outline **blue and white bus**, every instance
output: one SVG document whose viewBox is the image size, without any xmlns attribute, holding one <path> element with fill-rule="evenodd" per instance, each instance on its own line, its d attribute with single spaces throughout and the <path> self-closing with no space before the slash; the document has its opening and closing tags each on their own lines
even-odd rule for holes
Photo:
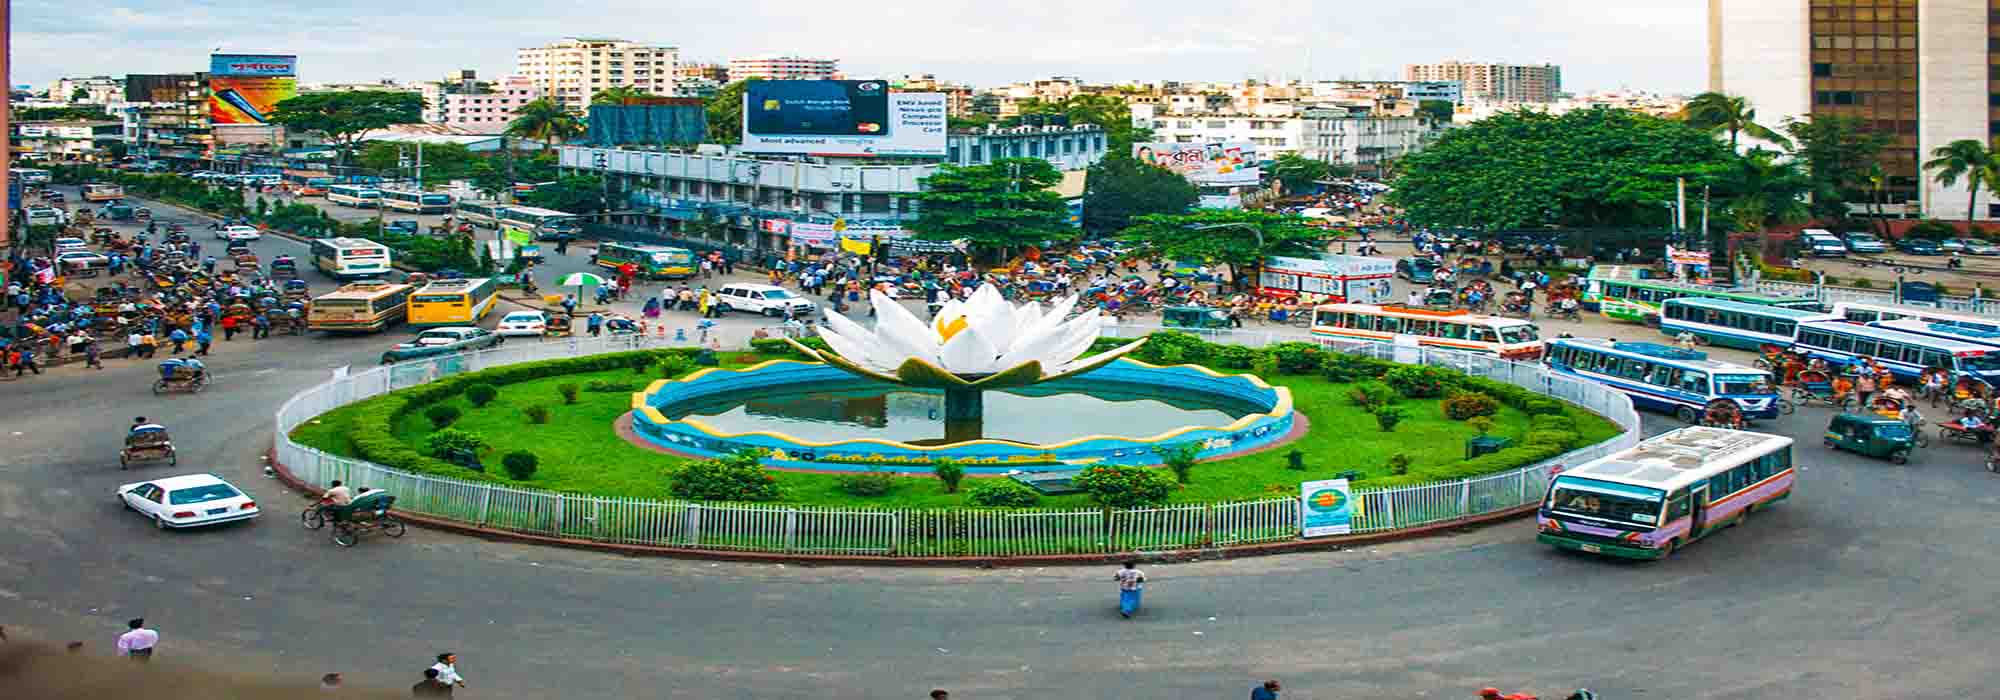
<svg viewBox="0 0 2000 700">
<path fill-rule="evenodd" d="M 1572 338 L 1548 340 L 1543 361 L 1554 372 L 1586 379 L 1626 393 L 1638 407 L 1672 413 L 1690 424 L 1699 420 L 1709 404 L 1722 398 L 1735 402 L 1746 419 L 1771 419 L 1794 408 L 1790 403 L 1781 400 L 1768 372 L 1752 367 L 1707 359 L 1707 354 L 1651 343 Z"/>
<path fill-rule="evenodd" d="M 1841 321 L 1821 321 L 1802 324 L 1792 350 L 1840 366 L 1855 364 L 1860 357 L 1871 358 L 1901 379 L 1914 382 L 1929 368 L 1941 368 L 1962 376 L 1974 377 L 1989 383 L 2000 381 L 2000 346 L 1921 334 L 1900 330 Z"/>
<path fill-rule="evenodd" d="M 1846 320 L 1861 323 L 1910 319 L 1920 320 L 1929 323 L 1947 323 L 1993 331 L 2000 331 L 2000 318 L 1977 316 L 1946 312 L 1927 307 L 1880 303 L 1852 302 L 1835 302 L 1832 306 L 1831 313 Z"/>
<path fill-rule="evenodd" d="M 1915 319 L 1900 319 L 1873 322 L 1865 325 L 1932 337 L 1988 346 L 2000 354 L 2000 330 L 1977 326 L 1970 326 L 1941 322 L 1932 322 Z"/>
<path fill-rule="evenodd" d="M 1666 300 L 1662 305 L 1661 332 L 1670 337 L 1677 337 L 1684 332 L 1692 334 L 1698 343 L 1752 350 L 1758 350 L 1764 345 L 1788 346 L 1794 342 L 1798 325 L 1805 322 L 1838 319 L 1835 315 L 1800 309 L 1769 306 L 1724 299 L 1684 297 Z"/>
</svg>

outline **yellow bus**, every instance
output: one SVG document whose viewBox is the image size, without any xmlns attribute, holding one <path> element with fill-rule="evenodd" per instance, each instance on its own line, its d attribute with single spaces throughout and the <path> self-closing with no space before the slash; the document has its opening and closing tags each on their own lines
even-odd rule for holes
<svg viewBox="0 0 2000 700">
<path fill-rule="evenodd" d="M 482 319 L 497 306 L 498 283 L 489 278 L 434 280 L 410 296 L 409 311 L 409 324 L 416 327 L 473 325 Z"/>
<path fill-rule="evenodd" d="M 410 285 L 380 282 L 346 284 L 335 291 L 314 299 L 307 307 L 307 326 L 309 330 L 345 332 L 377 332 L 406 319 L 408 312 L 408 304 L 413 289 Z"/>
</svg>

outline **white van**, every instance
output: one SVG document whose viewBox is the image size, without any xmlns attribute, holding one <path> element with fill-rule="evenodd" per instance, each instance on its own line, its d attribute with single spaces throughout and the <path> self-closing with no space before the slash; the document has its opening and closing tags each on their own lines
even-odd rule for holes
<svg viewBox="0 0 2000 700">
<path fill-rule="evenodd" d="M 764 284 L 728 284 L 719 289 L 717 302 L 722 312 L 747 311 L 774 317 L 784 315 L 786 307 L 790 308 L 794 316 L 807 316 L 817 311 L 817 305 L 796 292 L 780 287 Z"/>
<path fill-rule="evenodd" d="M 1800 235 L 1801 250 L 1809 255 L 1817 257 L 1845 257 L 1849 251 L 1847 247 L 1839 238 L 1829 231 L 1821 229 L 1804 229 Z"/>
</svg>

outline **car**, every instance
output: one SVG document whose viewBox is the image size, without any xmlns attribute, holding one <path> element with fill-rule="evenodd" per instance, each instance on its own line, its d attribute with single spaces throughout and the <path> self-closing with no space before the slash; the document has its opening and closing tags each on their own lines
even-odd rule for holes
<svg viewBox="0 0 2000 700">
<path fill-rule="evenodd" d="M 217 231 L 217 237 L 228 241 L 252 241 L 261 239 L 261 233 L 257 227 L 246 225 L 231 225 L 223 227 Z"/>
<path fill-rule="evenodd" d="M 1806 229 L 1799 235 L 1799 243 L 1802 251 L 1809 255 L 1817 257 L 1845 257 L 1849 251 L 1848 247 L 1830 232 L 1822 229 Z"/>
<path fill-rule="evenodd" d="M 1973 239 L 1957 238 L 1947 238 L 1939 242 L 1940 247 L 1947 252 L 1966 252 L 1970 243 L 1974 242 Z"/>
<path fill-rule="evenodd" d="M 33 206 L 24 208 L 27 224 L 35 226 L 61 226 L 67 223 L 68 215 L 63 210 L 52 207 Z"/>
<path fill-rule="evenodd" d="M 1996 245 L 1992 243 L 1980 240 L 1967 239 L 1963 250 L 1967 254 L 1979 256 L 2000 256 L 2000 245 Z"/>
<path fill-rule="evenodd" d="M 65 252 L 88 251 L 87 243 L 82 238 L 72 237 L 62 237 L 55 239 L 54 244 L 55 251 L 59 254 Z"/>
<path fill-rule="evenodd" d="M 85 249 L 59 253 L 56 257 L 56 261 L 60 269 L 71 270 L 95 270 L 109 268 L 109 259 L 105 256 Z"/>
<path fill-rule="evenodd" d="M 385 230 L 398 231 L 410 235 L 417 235 L 421 229 L 420 223 L 415 220 L 391 220 L 385 226 Z"/>
<path fill-rule="evenodd" d="M 718 303 L 722 312 L 747 311 L 774 317 L 784 315 L 788 307 L 794 316 L 808 316 L 818 309 L 815 303 L 790 290 L 771 285 L 739 283 L 724 285 L 718 293 Z"/>
<path fill-rule="evenodd" d="M 1435 261 L 1429 258 L 1403 258 L 1397 260 L 1395 264 L 1395 276 L 1417 283 L 1429 283 L 1435 281 L 1435 273 L 1438 267 Z"/>
<path fill-rule="evenodd" d="M 493 347 L 503 342 L 503 337 L 481 328 L 467 326 L 463 327 L 446 327 L 425 330 L 411 341 L 399 344 L 384 352 L 381 358 L 382 365 L 408 360 Z"/>
<path fill-rule="evenodd" d="M 1937 255 L 1942 255 L 1944 251 L 1937 241 L 1919 238 L 1902 238 L 1895 241 L 1895 246 L 1899 251 L 1911 254 L 1932 256 Z"/>
<path fill-rule="evenodd" d="M 547 320 L 542 311 L 514 311 L 503 316 L 497 325 L 495 332 L 500 336 L 505 337 L 527 336 L 537 337 L 545 333 Z"/>
<path fill-rule="evenodd" d="M 1846 247 L 1853 252 L 1870 254 L 1887 252 L 1887 247 L 1880 239 L 1869 233 L 1863 232 L 1849 232 L 1844 234 Z"/>
<path fill-rule="evenodd" d="M 213 474 L 192 474 L 121 485 L 117 488 L 116 496 L 124 507 L 152 520 L 162 530 L 212 525 L 253 519 L 261 514 L 254 499 L 246 493 Z"/>
</svg>

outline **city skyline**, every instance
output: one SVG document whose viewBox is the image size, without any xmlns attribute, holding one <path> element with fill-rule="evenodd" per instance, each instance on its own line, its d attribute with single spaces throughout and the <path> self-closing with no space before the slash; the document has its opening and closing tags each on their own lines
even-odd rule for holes
<svg viewBox="0 0 2000 700">
<path fill-rule="evenodd" d="M 657 4 L 612 0 L 586 18 L 540 4 L 501 2 L 479 8 L 479 15 L 374 0 L 290 9 L 274 19 L 266 7 L 217 2 L 169 3 L 147 0 L 84 14 L 52 0 L 15 3 L 12 84 L 42 87 L 59 77 L 201 70 L 210 51 L 298 53 L 302 82 L 428 81 L 465 67 L 496 76 L 513 71 L 515 50 L 570 36 L 607 36 L 679 47 L 683 61 L 725 62 L 734 57 L 778 53 L 839 59 L 844 73 L 863 78 L 927 72 L 958 82 L 988 87 L 1053 75 L 1073 75 L 1095 83 L 1172 80 L 1227 82 L 1246 78 L 1399 79 L 1406 64 L 1456 60 L 1561 65 L 1566 91 L 1583 92 L 1621 88 L 1693 94 L 1706 83 L 1706 8 L 1683 0 L 1527 0 L 1508 6 L 1508 16 L 1467 13 L 1460 2 L 1413 0 L 1393 6 L 1334 7 L 1305 2 L 1229 5 L 1121 0 L 1063 7 L 1021 2 L 979 3 L 956 0 L 888 3 L 868 15 L 797 16 L 798 2 L 747 0 L 725 17 L 692 3 Z"/>
</svg>

